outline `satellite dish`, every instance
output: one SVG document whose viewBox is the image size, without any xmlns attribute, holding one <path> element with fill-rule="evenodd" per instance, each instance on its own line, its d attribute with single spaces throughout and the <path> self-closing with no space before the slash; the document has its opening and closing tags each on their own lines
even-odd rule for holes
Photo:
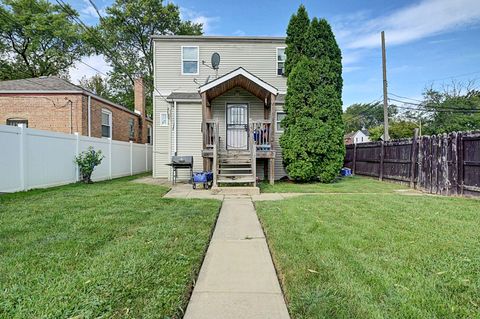
<svg viewBox="0 0 480 319">
<path fill-rule="evenodd" d="M 216 52 L 212 54 L 211 59 L 211 63 L 212 67 L 214 70 L 218 70 L 220 62 L 220 54 Z"/>
</svg>

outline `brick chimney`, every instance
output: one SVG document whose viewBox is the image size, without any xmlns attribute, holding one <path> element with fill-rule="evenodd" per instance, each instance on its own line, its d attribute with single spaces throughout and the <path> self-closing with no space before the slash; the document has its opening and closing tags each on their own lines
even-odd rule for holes
<svg viewBox="0 0 480 319">
<path fill-rule="evenodd" d="M 139 132 L 138 137 L 137 143 L 146 143 L 147 136 L 147 132 L 145 132 L 148 128 L 145 122 L 146 118 L 145 94 L 145 88 L 143 82 L 143 77 L 139 77 L 134 80 L 134 105 L 135 113 L 139 114 L 140 116 L 138 132 Z"/>
<path fill-rule="evenodd" d="M 145 88 L 143 82 L 143 77 L 139 77 L 134 80 L 134 106 L 135 112 L 141 115 L 143 120 L 144 117 L 146 117 L 145 102 Z"/>
</svg>

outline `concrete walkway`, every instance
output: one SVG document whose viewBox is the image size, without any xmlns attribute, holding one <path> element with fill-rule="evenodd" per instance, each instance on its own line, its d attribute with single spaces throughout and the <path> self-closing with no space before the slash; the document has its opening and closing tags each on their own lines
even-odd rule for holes
<svg viewBox="0 0 480 319">
<path fill-rule="evenodd" d="M 243 319 L 266 319 L 270 318 L 275 319 L 290 318 L 287 309 L 263 232 L 259 222 L 252 202 L 249 197 L 225 197 L 217 224 L 184 318 L 189 319 Z"/>
</svg>

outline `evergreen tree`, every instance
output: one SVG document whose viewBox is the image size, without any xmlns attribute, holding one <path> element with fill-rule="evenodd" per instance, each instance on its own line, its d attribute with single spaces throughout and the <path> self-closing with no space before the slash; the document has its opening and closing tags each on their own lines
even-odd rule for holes
<svg viewBox="0 0 480 319">
<path fill-rule="evenodd" d="M 345 149 L 343 140 L 344 132 L 344 127 L 342 119 L 342 106 L 341 95 L 342 91 L 341 62 L 341 54 L 330 26 L 325 20 L 319 20 L 315 18 L 310 25 L 307 36 L 308 44 L 304 54 L 290 72 L 287 81 L 288 86 L 285 104 L 286 117 L 283 121 L 284 132 L 280 140 L 285 167 L 290 177 L 300 181 L 309 181 L 317 179 L 323 182 L 333 182 L 343 164 Z"/>
<path fill-rule="evenodd" d="M 300 6 L 296 14 L 292 15 L 288 25 L 287 31 L 286 44 L 287 46 L 285 50 L 286 55 L 285 70 L 285 76 L 288 76 L 291 71 L 296 64 L 305 53 L 307 49 L 307 41 L 308 33 L 310 22 L 307 11 L 303 5 Z"/>
</svg>

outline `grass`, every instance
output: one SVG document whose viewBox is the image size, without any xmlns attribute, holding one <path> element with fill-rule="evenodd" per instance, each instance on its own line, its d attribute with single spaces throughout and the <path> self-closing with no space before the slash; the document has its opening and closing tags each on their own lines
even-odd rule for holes
<svg viewBox="0 0 480 319">
<path fill-rule="evenodd" d="M 471 199 L 424 196 L 409 196 L 394 194 L 348 195 L 303 196 L 275 202 L 256 202 L 257 211 L 264 228 L 285 293 L 292 318 L 480 318 L 480 201 Z"/>
<path fill-rule="evenodd" d="M 181 318 L 194 279 L 199 269 L 219 210 L 220 202 L 208 200 L 178 200 L 161 198 L 169 189 L 159 186 L 133 183 L 129 177 L 115 180 L 88 185 L 76 184 L 44 190 L 37 190 L 0 196 L 0 318 Z"/>
<path fill-rule="evenodd" d="M 337 182 L 329 184 L 319 183 L 297 183 L 289 181 L 281 182 L 275 182 L 274 186 L 264 182 L 259 185 L 261 192 L 266 193 L 391 193 L 396 190 L 403 189 L 407 187 L 396 183 L 383 182 L 373 179 L 362 177 L 354 176 L 339 179 Z"/>
</svg>

